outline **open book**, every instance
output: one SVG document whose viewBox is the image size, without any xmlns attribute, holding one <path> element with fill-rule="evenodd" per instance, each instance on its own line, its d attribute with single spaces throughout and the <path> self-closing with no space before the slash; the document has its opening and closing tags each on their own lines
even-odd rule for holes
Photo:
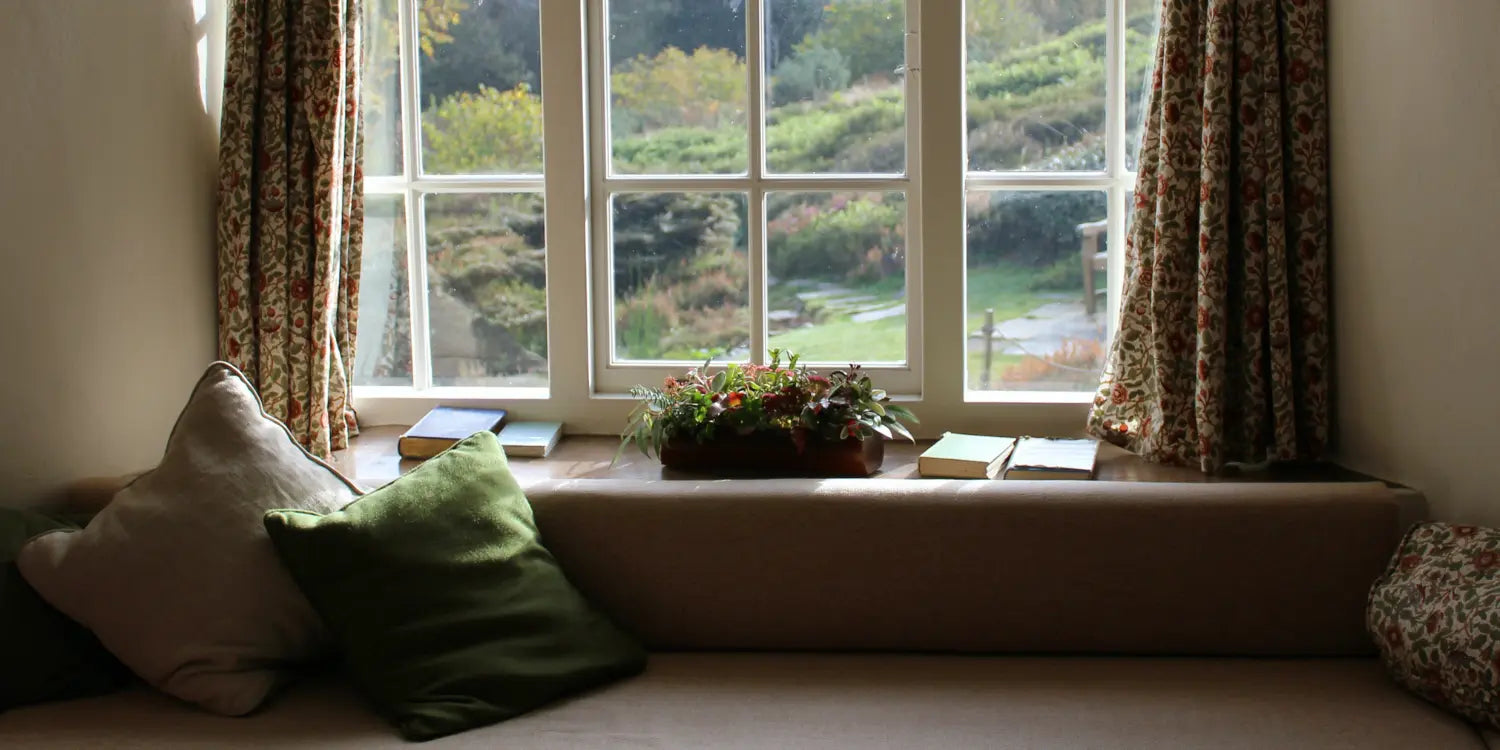
<svg viewBox="0 0 1500 750">
<path fill-rule="evenodd" d="M 1085 480 L 1094 478 L 1098 441 L 1093 439 L 1066 439 L 1023 437 L 1018 441 L 1001 478 L 1008 479 L 1036 480 L 1043 479 L 1068 479 Z"/>
</svg>

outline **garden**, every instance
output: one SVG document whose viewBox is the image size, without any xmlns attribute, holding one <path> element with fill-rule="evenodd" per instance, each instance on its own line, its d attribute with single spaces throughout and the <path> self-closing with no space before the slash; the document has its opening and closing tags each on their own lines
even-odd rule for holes
<svg viewBox="0 0 1500 750">
<path fill-rule="evenodd" d="M 768 3 L 766 164 L 773 174 L 900 173 L 906 165 L 902 6 L 900 0 L 777 0 Z M 1088 390 L 1097 382 L 1106 319 L 1083 313 L 1079 225 L 1105 218 L 1103 191 L 994 191 L 969 194 L 968 269 L 969 332 L 977 336 L 990 309 L 999 330 L 986 374 L 982 340 L 971 341 L 971 386 Z M 705 0 L 614 0 L 610 65 L 611 166 L 619 174 L 736 174 L 747 170 L 747 90 L 740 4 Z M 901 361 L 906 357 L 905 302 L 906 195 L 899 192 L 768 192 L 765 227 L 770 346 L 801 352 L 810 361 Z M 976 170 L 1080 170 L 1104 168 L 1105 5 L 1099 0 L 997 0 L 970 3 L 969 164 Z M 749 340 L 748 201 L 737 192 L 639 192 L 612 196 L 615 356 L 631 360 L 745 359 Z M 428 174 L 538 173 L 543 163 L 536 0 L 428 0 L 421 13 L 422 148 Z M 488 376 L 545 373 L 546 343 L 543 202 L 540 194 L 432 195 L 425 200 L 429 293 L 456 302 L 485 353 Z M 390 152 L 378 137 L 399 127 L 389 104 L 396 69 L 383 70 L 375 53 L 368 84 L 372 98 L 368 167 Z M 1137 12 L 1128 18 L 1127 81 L 1142 81 L 1149 66 L 1151 15 Z M 382 372 L 410 373 L 402 314 L 393 314 L 382 347 Z M 1138 120 L 1139 92 L 1131 86 L 1129 122 Z M 392 295 L 405 284 L 403 271 L 392 275 Z"/>
</svg>

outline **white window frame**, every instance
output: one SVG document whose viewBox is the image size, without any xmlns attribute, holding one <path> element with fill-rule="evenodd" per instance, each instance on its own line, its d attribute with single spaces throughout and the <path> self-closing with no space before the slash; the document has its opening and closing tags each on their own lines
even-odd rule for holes
<svg viewBox="0 0 1500 750">
<path fill-rule="evenodd" d="M 893 393 L 918 394 L 921 389 L 921 313 L 920 108 L 920 65 L 908 62 L 904 98 L 906 109 L 906 167 L 901 174 L 775 174 L 767 166 L 763 37 L 768 0 L 744 0 L 749 102 L 747 116 L 749 171 L 736 175 L 619 175 L 612 171 L 607 0 L 589 0 L 591 68 L 591 69 L 592 173 L 594 242 L 594 317 L 592 321 L 596 389 L 604 393 L 624 392 L 637 383 L 659 383 L 664 378 L 703 364 L 699 361 L 617 361 L 613 359 L 614 339 L 611 198 L 618 193 L 705 191 L 743 193 L 748 196 L 748 244 L 750 343 L 749 361 L 764 364 L 768 347 L 765 216 L 765 195 L 774 192 L 828 192 L 832 191 L 903 192 L 907 198 L 905 264 L 907 325 L 904 363 L 861 363 L 879 383 Z M 919 60 L 919 0 L 906 0 L 905 60 Z M 840 367 L 850 363 L 803 357 L 806 364 L 819 370 Z"/>
<path fill-rule="evenodd" d="M 1106 0 L 1106 171 L 1073 173 L 971 172 L 967 171 L 965 65 L 963 2 L 907 0 L 907 171 L 900 177 L 765 175 L 759 127 L 751 134 L 751 174 L 743 176 L 672 178 L 607 175 L 604 103 L 601 0 L 546 0 L 540 3 L 545 174 L 506 178 L 424 176 L 420 170 L 420 114 L 415 107 L 403 106 L 403 177 L 366 177 L 366 194 L 400 194 L 405 200 L 415 387 L 355 386 L 355 404 L 365 424 L 411 424 L 435 404 L 503 405 L 520 418 L 562 420 L 570 433 L 617 434 L 634 402 L 624 391 L 630 384 L 655 382 L 681 366 L 610 361 L 612 296 L 608 259 L 608 193 L 612 190 L 720 189 L 750 192 L 753 217 L 766 190 L 874 189 L 906 191 L 908 211 L 907 285 L 907 365 L 875 368 L 874 376 L 923 418 L 916 434 L 931 437 L 949 429 L 1020 434 L 1072 434 L 1080 432 L 1092 392 L 971 391 L 967 386 L 967 294 L 927 293 L 936 290 L 965 290 L 966 194 L 970 189 L 1097 190 L 1107 193 L 1108 313 L 1111 336 L 1123 277 L 1125 197 L 1135 178 L 1125 167 L 1125 0 Z M 421 195 L 439 192 L 539 191 L 545 192 L 549 386 L 542 388 L 432 387 L 430 371 Z M 760 221 L 750 225 L 752 351 L 763 350 L 765 339 L 763 253 Z M 759 21 L 765 0 L 746 0 L 751 123 L 763 118 L 762 67 L 753 63 L 761 42 Z M 417 101 L 415 0 L 400 0 L 403 103 Z"/>
</svg>

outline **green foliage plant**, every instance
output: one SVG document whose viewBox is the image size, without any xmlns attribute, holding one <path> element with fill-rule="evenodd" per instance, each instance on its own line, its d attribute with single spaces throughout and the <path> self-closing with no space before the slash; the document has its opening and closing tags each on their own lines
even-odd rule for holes
<svg viewBox="0 0 1500 750">
<path fill-rule="evenodd" d="M 850 80 L 850 71 L 842 55 L 836 50 L 816 46 L 803 49 L 777 67 L 772 78 L 772 102 L 777 105 L 818 99 L 848 87 Z"/>
<path fill-rule="evenodd" d="M 840 441 L 852 438 L 913 439 L 905 424 L 918 422 L 910 410 L 892 402 L 885 391 L 874 386 L 869 376 L 856 363 L 823 376 L 800 364 L 798 355 L 788 352 L 784 367 L 781 349 L 771 349 L 771 361 L 766 365 L 732 363 L 712 373 L 708 362 L 687 372 L 683 378 L 667 377 L 661 387 L 637 386 L 630 392 L 641 401 L 631 413 L 621 441 L 620 451 L 633 442 L 647 457 L 660 457 L 662 448 L 673 441 L 709 442 L 720 436 L 785 433 L 802 452 L 810 441 Z"/>
<path fill-rule="evenodd" d="M 748 95 L 745 62 L 729 50 L 701 47 L 689 54 L 675 47 L 667 47 L 653 57 L 638 57 L 616 68 L 611 77 L 611 92 L 615 109 L 630 111 L 639 127 L 650 130 L 676 125 L 710 128 L 733 125 L 744 126 Z"/>
<path fill-rule="evenodd" d="M 459 92 L 428 109 L 423 118 L 424 153 L 426 170 L 435 173 L 464 174 L 488 172 L 511 173 L 541 173 L 543 164 L 541 99 L 524 84 L 502 91 L 481 84 L 477 92 Z"/>
</svg>

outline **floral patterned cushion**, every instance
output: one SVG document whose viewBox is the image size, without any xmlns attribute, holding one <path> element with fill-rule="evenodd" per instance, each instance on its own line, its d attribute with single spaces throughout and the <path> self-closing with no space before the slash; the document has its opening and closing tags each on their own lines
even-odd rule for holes
<svg viewBox="0 0 1500 750">
<path fill-rule="evenodd" d="M 1500 727 L 1500 530 L 1433 522 L 1416 525 L 1406 535 L 1384 573 L 1372 586 L 1367 609 L 1367 625 L 1390 671 L 1399 683 L 1427 700 L 1479 723 Z"/>
</svg>

